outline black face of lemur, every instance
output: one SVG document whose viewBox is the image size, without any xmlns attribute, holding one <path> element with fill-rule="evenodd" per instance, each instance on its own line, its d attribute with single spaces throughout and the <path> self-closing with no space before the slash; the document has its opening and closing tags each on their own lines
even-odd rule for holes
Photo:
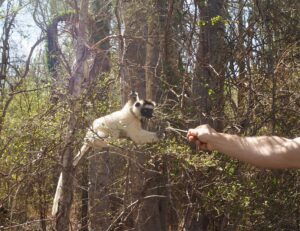
<svg viewBox="0 0 300 231">
<path fill-rule="evenodd" d="M 137 107 L 141 107 L 140 112 L 142 117 L 148 118 L 152 118 L 153 116 L 154 108 L 154 104 L 150 102 L 147 102 L 147 101 L 142 104 L 138 102 L 134 105 Z"/>
<path fill-rule="evenodd" d="M 146 118 L 152 118 L 153 116 L 153 109 L 147 108 L 142 108 L 141 111 L 141 115 Z"/>
</svg>

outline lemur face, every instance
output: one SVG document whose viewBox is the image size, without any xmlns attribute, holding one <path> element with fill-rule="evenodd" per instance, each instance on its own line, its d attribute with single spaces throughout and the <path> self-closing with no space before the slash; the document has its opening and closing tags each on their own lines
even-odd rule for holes
<svg viewBox="0 0 300 231">
<path fill-rule="evenodd" d="M 134 111 L 139 112 L 140 116 L 146 118 L 152 118 L 153 116 L 154 109 L 155 105 L 155 102 L 147 100 L 140 100 L 134 104 Z"/>
</svg>

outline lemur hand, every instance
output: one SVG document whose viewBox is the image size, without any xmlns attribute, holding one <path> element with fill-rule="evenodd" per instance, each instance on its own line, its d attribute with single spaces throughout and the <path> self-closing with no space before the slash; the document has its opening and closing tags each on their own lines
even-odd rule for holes
<svg viewBox="0 0 300 231">
<path fill-rule="evenodd" d="M 160 139 L 161 140 L 165 138 L 166 136 L 165 131 L 163 130 L 159 130 L 161 131 L 157 131 L 156 134 L 159 140 Z"/>
</svg>

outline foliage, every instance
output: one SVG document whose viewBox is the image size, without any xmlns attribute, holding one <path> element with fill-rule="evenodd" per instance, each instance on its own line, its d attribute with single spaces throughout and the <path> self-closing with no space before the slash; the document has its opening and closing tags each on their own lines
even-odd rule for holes
<svg viewBox="0 0 300 231">
<path fill-rule="evenodd" d="M 158 103 L 156 128 L 162 129 L 165 122 L 170 121 L 172 127 L 185 130 L 198 125 L 200 121 L 207 121 L 214 125 L 222 119 L 224 131 L 244 135 L 266 135 L 273 134 L 286 137 L 299 136 L 300 123 L 299 66 L 299 16 L 296 12 L 298 1 L 227 1 L 223 8 L 226 13 L 202 15 L 209 12 L 211 1 L 179 1 L 124 1 L 113 1 L 113 7 L 116 14 L 110 18 L 111 34 L 125 33 L 123 37 L 111 35 L 107 52 L 102 46 L 92 47 L 97 41 L 85 41 L 89 47 L 87 67 L 89 71 L 96 65 L 93 58 L 100 54 L 110 59 L 110 70 L 105 73 L 100 73 L 92 79 L 88 79 L 88 70 L 82 85 L 83 91 L 79 99 L 78 121 L 74 134 L 74 150 L 79 150 L 87 127 L 94 119 L 121 108 L 123 91 L 128 85 L 144 89 L 149 76 L 155 76 L 154 87 L 155 96 Z M 168 230 L 194 230 L 194 226 L 206 230 L 299 230 L 299 172 L 295 170 L 272 171 L 254 168 L 215 152 L 200 152 L 187 141 L 184 133 L 167 131 L 165 140 L 157 144 L 137 146 L 126 140 L 112 142 L 108 169 L 112 169 L 110 184 L 103 187 L 105 202 L 110 203 L 101 216 L 109 219 L 112 230 L 125 230 L 133 227 L 143 206 L 148 206 L 147 200 L 154 204 L 159 203 L 160 213 L 166 208 Z M 47 68 L 47 48 L 43 46 L 36 50 L 30 62 L 28 74 L 24 75 L 26 68 L 26 57 L 18 48 L 13 36 L 21 27 L 13 16 L 25 10 L 27 17 L 33 16 L 38 27 L 44 34 L 49 23 L 63 12 L 75 12 L 77 6 L 53 0 L 45 2 L 33 1 L 0 5 L 0 18 L 7 20 L 1 26 L 0 50 L 2 54 L 0 65 L 0 228 L 30 230 L 50 230 L 55 223 L 49 214 L 58 176 L 61 170 L 61 154 L 66 146 L 67 123 L 71 111 L 68 91 L 74 60 L 78 18 L 58 25 L 58 43 L 62 53 L 57 52 L 59 63 L 56 70 L 59 78 L 55 80 Z M 82 185 L 80 180 L 85 171 L 84 166 L 79 168 L 75 178 L 78 179 L 71 219 L 74 230 L 81 225 Z M 200 37 L 206 33 L 210 33 L 211 39 L 207 44 L 218 47 L 214 42 L 222 41 L 222 50 L 208 54 L 210 59 L 199 57 L 207 47 L 201 45 L 208 36 Z M 97 19 L 108 16 L 100 10 L 91 16 L 91 24 L 98 25 Z M 59 100 L 53 101 L 53 94 L 59 94 Z M 130 77 L 124 85 L 124 73 Z M 102 152 L 97 152 L 93 154 L 99 157 Z M 207 101 L 200 101 L 207 96 Z"/>
</svg>

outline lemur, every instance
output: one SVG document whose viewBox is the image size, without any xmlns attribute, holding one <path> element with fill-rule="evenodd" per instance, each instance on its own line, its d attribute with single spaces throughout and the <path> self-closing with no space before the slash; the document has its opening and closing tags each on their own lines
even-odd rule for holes
<svg viewBox="0 0 300 231">
<path fill-rule="evenodd" d="M 128 101 L 122 109 L 94 120 L 91 126 L 88 130 L 84 139 L 84 142 L 80 150 L 73 160 L 73 166 L 76 167 L 78 163 L 90 148 L 100 149 L 110 146 L 106 141 L 122 138 L 129 138 L 137 144 L 141 144 L 157 142 L 163 137 L 163 133 L 157 132 L 152 132 L 142 129 L 142 124 L 141 120 L 144 118 L 152 118 L 154 112 L 155 102 L 150 100 L 140 100 L 137 92 L 134 91 L 130 93 Z M 52 211 L 52 215 L 55 216 L 58 210 L 58 204 L 61 196 L 62 188 L 62 174 L 61 172 L 59 179 L 53 203 Z"/>
</svg>

